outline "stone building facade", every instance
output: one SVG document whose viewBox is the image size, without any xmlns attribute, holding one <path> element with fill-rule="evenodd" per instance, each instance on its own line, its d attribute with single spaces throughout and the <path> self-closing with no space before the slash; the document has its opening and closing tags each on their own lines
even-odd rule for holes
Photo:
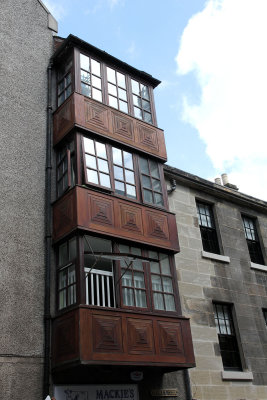
<svg viewBox="0 0 267 400">
<path fill-rule="evenodd" d="M 44 349 L 44 248 L 45 165 L 47 102 L 47 68 L 53 47 L 53 33 L 56 29 L 56 22 L 46 8 L 37 0 L 20 1 L 9 0 L 1 2 L 0 15 L 1 61 L 0 70 L 1 102 L 0 113 L 1 129 L 0 152 L 0 185 L 1 189 L 0 202 L 0 276 L 0 319 L 1 323 L 0 342 L 0 399 L 9 399 L 42 399 L 42 392 Z"/>
<path fill-rule="evenodd" d="M 267 203 L 238 192 L 233 185 L 226 183 L 226 186 L 210 182 L 175 168 L 165 166 L 165 173 L 167 184 L 173 187 L 169 195 L 170 208 L 176 215 L 181 251 L 176 256 L 176 262 L 180 294 L 184 314 L 190 317 L 196 361 L 196 368 L 190 371 L 192 397 L 198 400 L 262 400 L 267 398 L 267 265 L 266 251 L 267 247 Z M 214 232 L 217 238 L 217 243 L 213 244 Z"/>
</svg>

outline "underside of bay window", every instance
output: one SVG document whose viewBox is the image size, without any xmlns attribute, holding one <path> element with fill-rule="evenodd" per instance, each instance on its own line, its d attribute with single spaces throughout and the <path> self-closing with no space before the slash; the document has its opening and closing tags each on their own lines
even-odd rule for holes
<svg viewBox="0 0 267 400">
<path fill-rule="evenodd" d="M 136 310 L 157 313 L 171 313 L 179 311 L 177 307 L 176 278 L 172 257 L 166 253 L 153 251 L 148 248 L 123 243 L 90 235 L 79 235 L 71 238 L 58 246 L 58 280 L 58 311 L 62 310 L 75 304 L 84 304 L 91 306 Z"/>
</svg>

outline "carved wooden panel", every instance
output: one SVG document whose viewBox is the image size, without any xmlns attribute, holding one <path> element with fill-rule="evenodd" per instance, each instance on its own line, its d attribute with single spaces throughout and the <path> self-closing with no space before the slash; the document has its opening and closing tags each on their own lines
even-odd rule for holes
<svg viewBox="0 0 267 400">
<path fill-rule="evenodd" d="M 182 336 L 181 324 L 177 323 L 172 323 L 162 322 L 158 321 L 159 336 L 160 344 L 160 352 L 163 353 L 167 354 L 171 353 L 175 354 L 179 353 L 184 354 L 184 349 L 183 345 Z"/>
<path fill-rule="evenodd" d="M 175 252 L 179 251 L 177 231 L 175 215 L 169 212 L 154 210 L 145 205 L 134 204 L 130 201 L 113 196 L 101 193 L 101 194 L 86 188 L 78 186 L 72 189 L 61 199 L 56 202 L 53 207 L 54 213 L 54 228 L 53 237 L 55 241 L 59 240 L 62 236 L 70 232 L 74 229 L 82 229 L 112 237 L 130 240 L 143 244 L 152 245 Z"/>
<path fill-rule="evenodd" d="M 54 144 L 58 143 L 75 125 L 88 129 L 98 134 L 103 135 L 131 146 L 141 151 L 148 153 L 165 161 L 167 160 L 164 133 L 161 129 L 146 123 L 126 114 L 94 100 L 77 93 L 73 93 L 70 97 L 54 114 Z"/>
<path fill-rule="evenodd" d="M 167 216 L 162 213 L 161 214 L 156 212 L 148 211 L 146 214 L 148 230 L 148 235 L 156 238 L 168 240 L 169 238 L 168 221 Z"/>
<path fill-rule="evenodd" d="M 120 227 L 125 230 L 128 231 L 134 231 L 139 233 L 143 235 L 142 217 L 142 213 L 141 208 L 137 207 L 138 206 L 133 206 L 120 202 L 119 205 Z"/>
<path fill-rule="evenodd" d="M 122 115 L 115 112 L 112 112 L 113 132 L 115 134 L 124 137 L 133 141 L 134 139 L 134 135 L 133 137 L 134 131 L 133 120 L 130 118 Z"/>
<path fill-rule="evenodd" d="M 66 315 L 61 319 L 55 321 L 53 328 L 53 346 L 52 350 L 53 354 L 53 358 L 59 360 L 64 360 L 73 358 L 78 357 L 79 342 L 78 339 L 78 314 L 73 312 Z"/>
<path fill-rule="evenodd" d="M 80 361 L 87 364 L 99 364 L 145 366 L 153 366 L 177 368 L 190 367 L 194 366 L 194 360 L 192 340 L 190 330 L 189 320 L 182 317 L 170 317 L 158 316 L 147 313 L 132 313 L 118 309 L 99 309 L 81 306 L 74 311 L 68 312 L 56 318 L 52 323 L 53 339 L 53 366 L 62 365 L 63 361 L 66 369 L 75 360 L 78 366 Z"/>
<path fill-rule="evenodd" d="M 130 354 L 140 354 L 147 353 L 154 354 L 155 352 L 154 344 L 153 325 L 152 320 L 144 320 L 129 318 L 127 318 L 127 328 L 128 346 L 128 350 Z"/>
<path fill-rule="evenodd" d="M 68 193 L 56 203 L 54 204 L 53 209 L 53 221 L 54 237 L 62 236 L 73 229 L 76 225 L 76 212 L 75 191 L 73 190 Z"/>
<path fill-rule="evenodd" d="M 157 131 L 155 128 L 151 128 L 140 124 L 137 124 L 137 142 L 145 146 L 148 150 L 153 151 L 153 150 L 157 152 L 159 151 L 159 148 L 157 135 Z"/>
<path fill-rule="evenodd" d="M 58 139 L 59 139 L 64 136 L 64 135 L 68 130 L 72 128 L 74 121 L 74 113 L 73 96 L 71 96 L 57 111 L 54 115 L 54 123 L 53 121 L 54 128 L 54 132 L 57 132 Z"/>
<path fill-rule="evenodd" d="M 117 317 L 110 317 L 97 315 L 93 315 L 92 319 L 93 339 L 93 352 L 122 352 L 122 337 L 121 318 Z"/>
<path fill-rule="evenodd" d="M 97 128 L 101 129 L 101 131 L 105 131 L 108 132 L 109 130 L 109 126 L 108 109 L 104 106 L 103 105 L 88 101 L 84 101 L 85 111 L 85 123 L 87 127 L 92 128 L 92 129 Z"/>
<path fill-rule="evenodd" d="M 113 201 L 99 196 L 92 196 L 94 195 L 90 196 L 91 205 L 90 209 L 91 213 L 91 220 L 95 223 L 105 225 L 113 226 L 114 224 L 114 216 L 113 205 Z"/>
</svg>

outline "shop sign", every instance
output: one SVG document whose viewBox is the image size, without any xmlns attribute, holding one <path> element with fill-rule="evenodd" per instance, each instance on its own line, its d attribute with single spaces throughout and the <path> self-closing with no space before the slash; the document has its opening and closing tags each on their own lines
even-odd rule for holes
<svg viewBox="0 0 267 400">
<path fill-rule="evenodd" d="M 139 400 L 138 389 L 137 385 L 131 384 L 129 385 L 66 385 L 62 385 L 54 386 L 54 396 L 56 400 Z"/>
<path fill-rule="evenodd" d="M 178 395 L 178 390 L 176 389 L 153 389 L 155 390 L 151 390 L 151 396 L 154 397 L 177 397 Z"/>
</svg>

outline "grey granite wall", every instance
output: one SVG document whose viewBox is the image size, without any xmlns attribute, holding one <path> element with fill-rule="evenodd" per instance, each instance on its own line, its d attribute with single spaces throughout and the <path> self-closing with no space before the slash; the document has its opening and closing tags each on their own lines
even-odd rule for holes
<svg viewBox="0 0 267 400">
<path fill-rule="evenodd" d="M 1 51 L 0 74 L 1 99 L 0 118 L 0 248 L 0 399 L 18 399 L 25 398 L 35 400 L 41 397 L 42 389 L 44 286 L 44 209 L 45 175 L 46 120 L 47 98 L 47 67 L 52 51 L 52 31 L 48 29 L 48 13 L 37 0 L 19 1 L 15 0 L 1 1 L 0 14 L 0 41 Z"/>
<path fill-rule="evenodd" d="M 213 194 L 208 194 L 208 190 L 197 190 L 197 183 L 194 190 L 191 184 L 187 186 L 186 182 L 180 183 L 177 179 L 177 188 L 169 197 L 170 207 L 176 214 L 181 251 L 176 257 L 176 263 L 183 314 L 191 318 L 191 324 L 196 360 L 196 368 L 190 371 L 193 398 L 200 400 L 253 400 L 267 399 L 267 328 L 264 321 L 262 308 L 267 308 L 267 266 L 263 267 L 264 271 L 252 268 L 241 217 L 242 213 L 257 217 L 263 250 L 267 245 L 267 211 L 263 214 L 256 210 L 252 203 L 247 207 L 240 206 L 232 201 L 220 197 L 220 191 L 213 190 Z M 224 373 L 219 348 L 218 338 L 214 321 L 212 301 L 220 301 L 230 303 L 234 306 L 238 340 L 243 361 L 243 371 L 236 374 L 231 373 L 227 378 Z M 217 222 L 217 229 L 221 246 L 221 260 L 207 255 L 203 257 L 201 236 L 198 224 L 195 198 L 209 202 L 214 205 Z"/>
</svg>

